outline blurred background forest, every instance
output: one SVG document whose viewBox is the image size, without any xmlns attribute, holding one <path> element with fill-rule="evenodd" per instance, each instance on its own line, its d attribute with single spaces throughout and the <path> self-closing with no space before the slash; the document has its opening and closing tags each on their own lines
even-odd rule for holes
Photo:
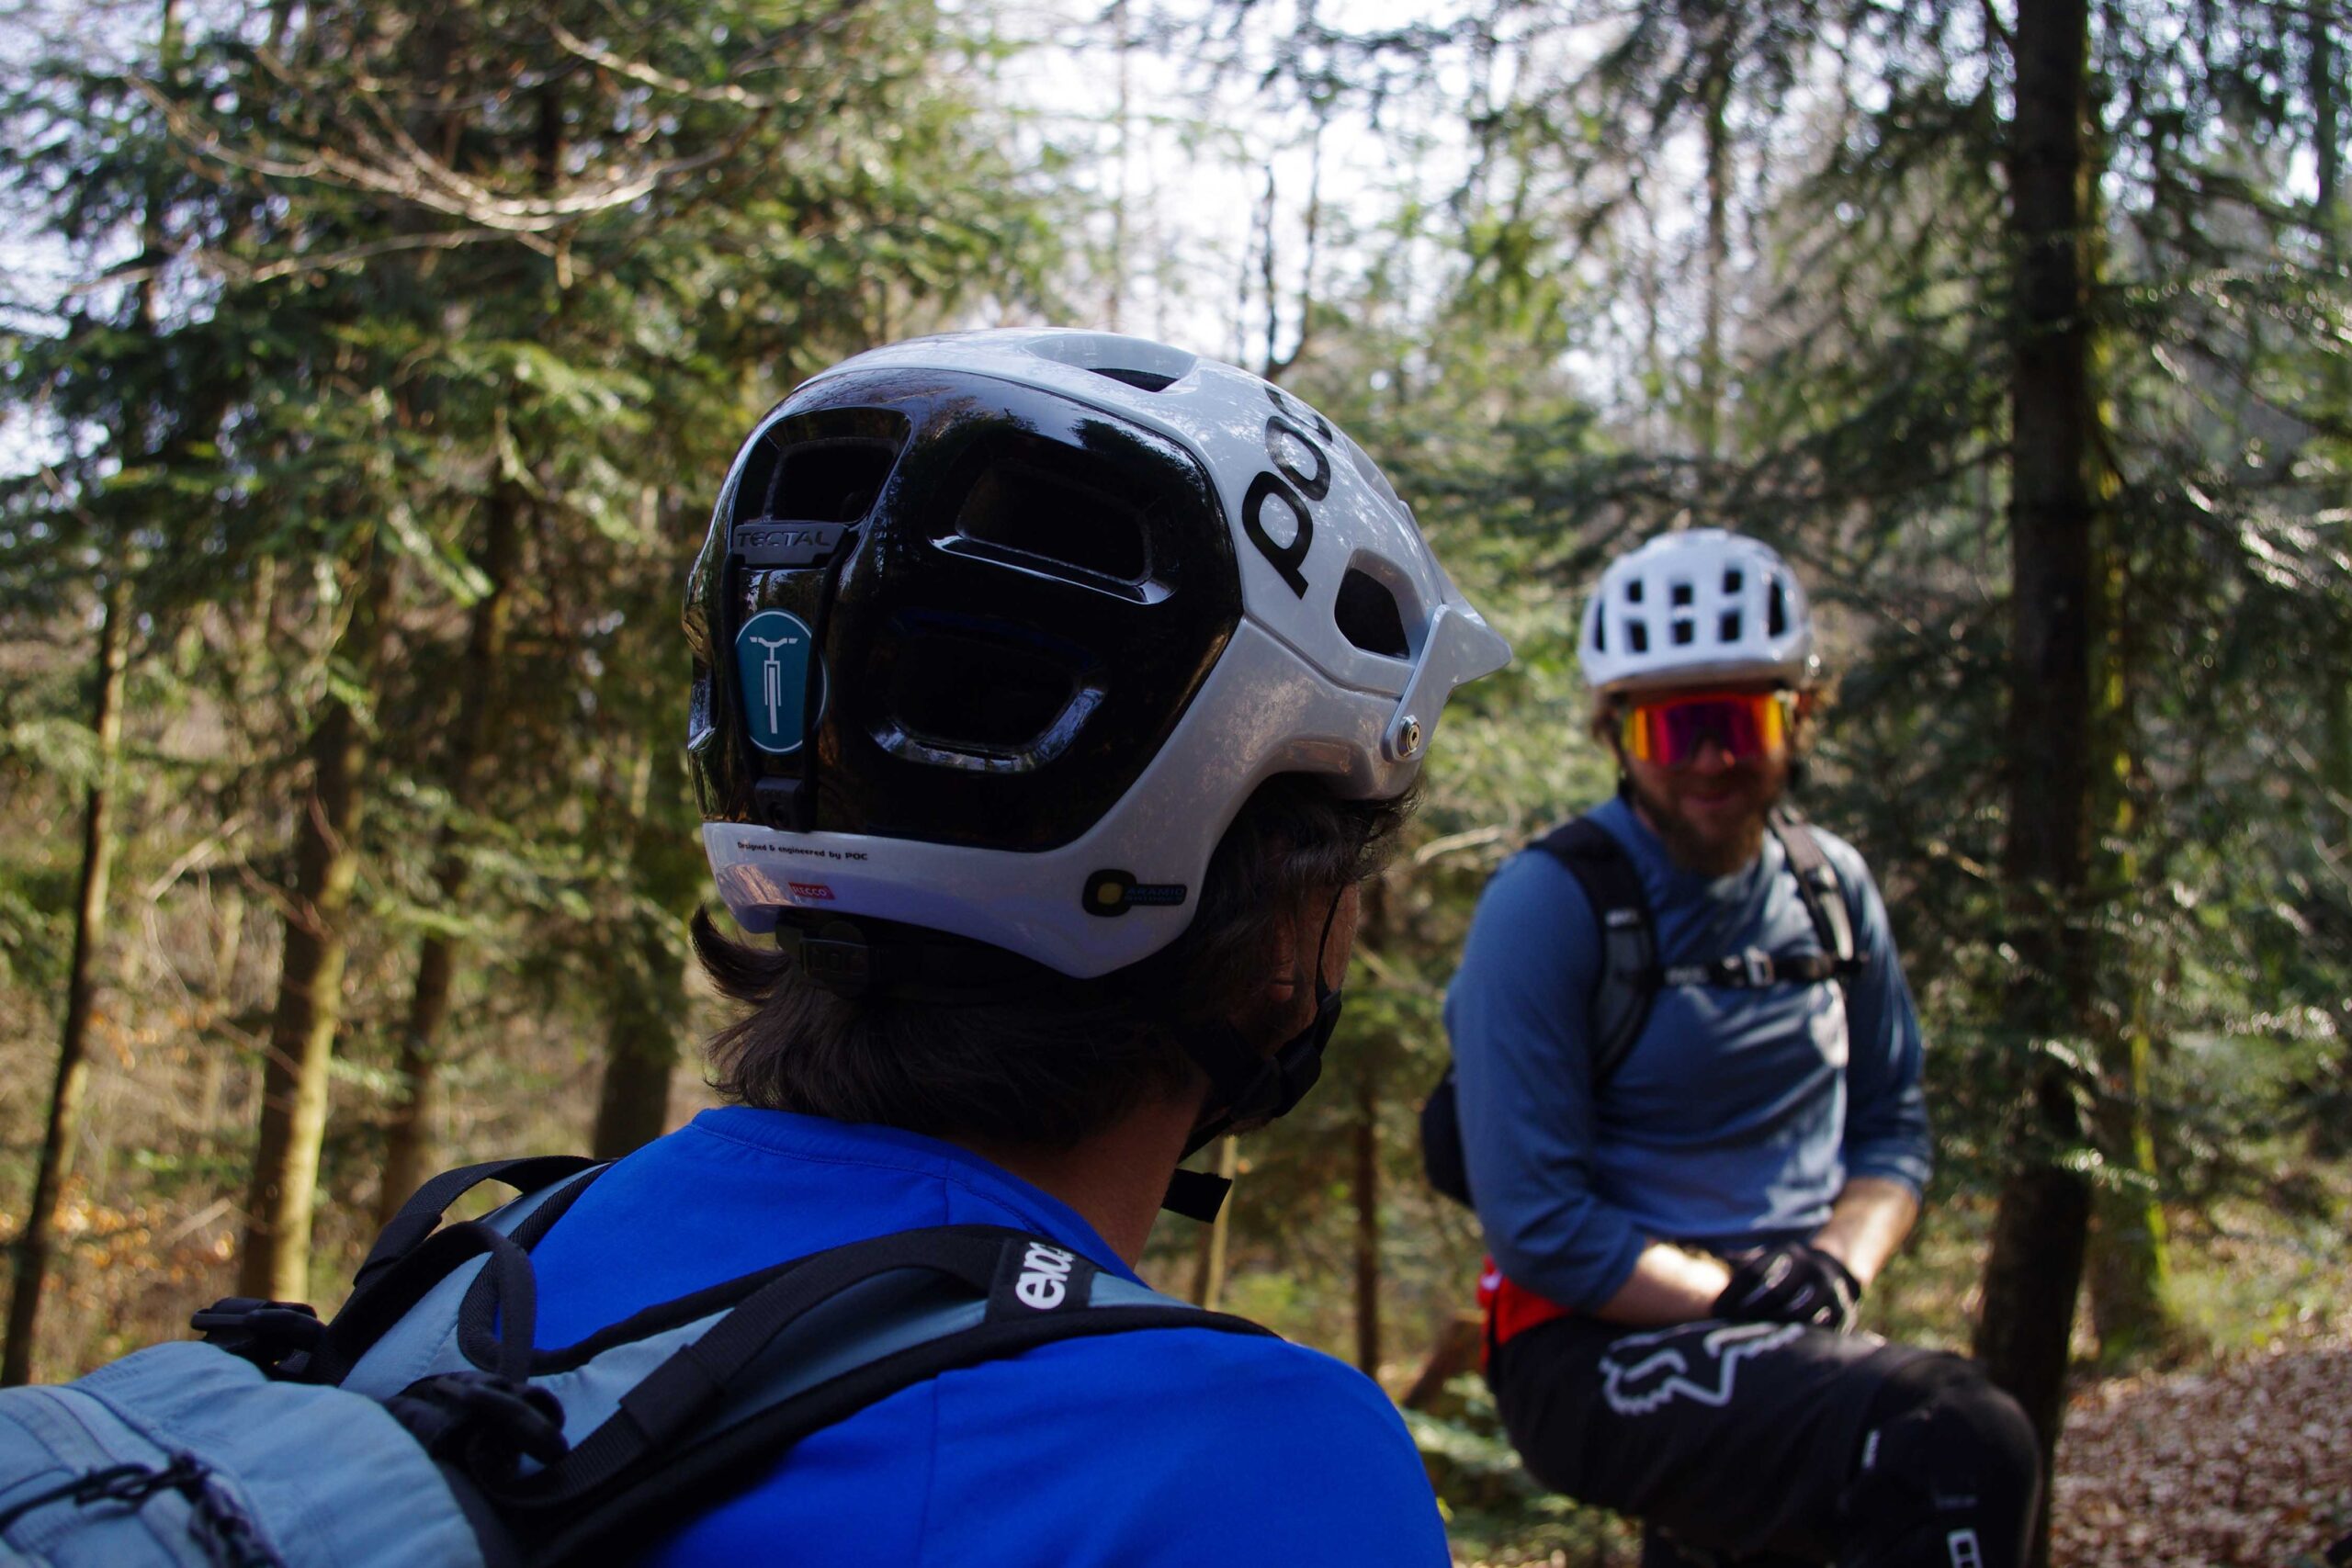
<svg viewBox="0 0 2352 1568">
<path fill-rule="evenodd" d="M 1408 851 L 1374 891 L 1341 1042 L 1316 1097 L 1241 1149 L 1227 1226 L 1162 1226 L 1148 1271 L 1361 1364 L 1405 1398 L 1467 1558 L 1604 1560 L 1631 1539 L 1523 1480 L 1457 1357 L 1480 1248 L 1474 1222 L 1419 1184 L 1411 1117 L 1445 1056 L 1437 1005 L 1483 878 L 1528 836 L 1605 794 L 1570 648 L 1580 597 L 1607 556 L 1680 519 L 1749 530 L 1792 556 L 1823 605 L 1838 691 L 1802 800 L 1876 868 L 1928 1027 L 1940 1167 L 1922 1232 L 1865 1305 L 1872 1327 L 1982 1352 L 2052 1432 L 2072 1379 L 2163 1374 L 2346 1344 L 2352 1128 L 2352 207 L 2344 191 L 2352 22 L 2332 0 L 1125 0 L 1053 10 L 1011 0 L 21 0 L 0 53 L 0 1233 L 13 1243 L 6 1377 L 62 1378 L 159 1336 L 231 1288 L 334 1304 L 384 1208 L 439 1166 L 515 1152 L 629 1148 L 707 1104 L 695 1046 L 721 1013 L 690 970 L 684 922 L 708 895 L 684 769 L 683 576 L 736 440 L 795 380 L 865 345 L 922 331 L 1034 321 L 1137 331 L 1250 365 L 1317 403 L 1375 455 L 1520 658 L 1447 716 Z M 2100 1503 L 2158 1536 L 2121 1561 L 2278 1562 L 2352 1529 L 2352 1472 L 2333 1439 L 2260 1528 L 2199 1546 L 2146 1500 Z M 2061 1480 L 2060 1557 L 2089 1562 L 2120 1539 Z"/>
</svg>

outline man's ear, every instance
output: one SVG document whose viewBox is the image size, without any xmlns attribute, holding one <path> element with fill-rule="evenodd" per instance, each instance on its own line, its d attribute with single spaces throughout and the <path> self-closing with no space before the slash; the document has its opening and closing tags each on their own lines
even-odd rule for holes
<svg viewBox="0 0 2352 1568">
<path fill-rule="evenodd" d="M 1306 947 L 1313 933 L 1300 934 L 1305 915 L 1275 924 L 1272 949 L 1267 954 L 1261 983 L 1227 1020 L 1246 1039 L 1268 1052 L 1297 1032 L 1296 1018 L 1303 1009 L 1311 1010 L 1313 991 L 1311 970 L 1302 969 Z"/>
<path fill-rule="evenodd" d="M 1615 757 L 1622 771 L 1624 761 L 1621 742 L 1622 716 L 1623 709 L 1617 698 L 1605 697 L 1597 700 L 1589 721 L 1588 732 L 1594 740 Z"/>
</svg>

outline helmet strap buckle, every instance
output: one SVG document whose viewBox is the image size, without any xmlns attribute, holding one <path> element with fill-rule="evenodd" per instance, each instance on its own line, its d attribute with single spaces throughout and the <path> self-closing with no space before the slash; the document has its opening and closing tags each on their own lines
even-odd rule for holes
<svg viewBox="0 0 2352 1568">
<path fill-rule="evenodd" d="M 794 831 L 807 830 L 801 819 L 802 779 L 761 776 L 756 782 L 753 792 L 756 808 L 764 825 L 780 830 Z"/>
<path fill-rule="evenodd" d="M 780 928 L 778 942 L 789 951 L 797 967 L 811 984 L 847 1000 L 864 996 L 876 979 L 876 953 L 861 931 L 848 920 L 831 920 L 812 935 Z"/>
</svg>

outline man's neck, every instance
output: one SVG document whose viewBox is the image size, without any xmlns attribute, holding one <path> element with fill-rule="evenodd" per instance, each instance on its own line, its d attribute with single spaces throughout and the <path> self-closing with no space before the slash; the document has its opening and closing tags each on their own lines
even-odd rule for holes
<svg viewBox="0 0 2352 1568">
<path fill-rule="evenodd" d="M 1044 1149 L 1030 1145 L 1003 1145 L 963 1138 L 949 1139 L 1066 1203 L 1090 1224 L 1123 1261 L 1133 1266 L 1142 1254 L 1198 1111 L 1197 1107 L 1181 1100 L 1154 1100 L 1129 1112 L 1116 1123 L 1067 1149 Z"/>
</svg>

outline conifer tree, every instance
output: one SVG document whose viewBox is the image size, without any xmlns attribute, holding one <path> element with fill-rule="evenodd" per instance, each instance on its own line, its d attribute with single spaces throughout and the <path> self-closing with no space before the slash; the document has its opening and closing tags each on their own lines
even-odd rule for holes
<svg viewBox="0 0 2352 1568">
<path fill-rule="evenodd" d="M 396 1168 L 422 1163 L 441 1065 L 471 991 L 465 943 L 497 931 L 556 953 L 590 945 L 566 923 L 590 875 L 618 876 L 617 908 L 656 897 L 674 928 L 693 903 L 639 860 L 582 842 L 579 798 L 596 794 L 613 711 L 644 715 L 653 671 L 672 658 L 679 578 L 732 443 L 761 403 L 816 366 L 971 297 L 1033 298 L 1049 247 L 999 141 L 1005 130 L 934 82 L 966 43 L 928 0 L 851 6 L 813 0 L 739 0 L 694 21 L 594 8 L 265 6 L 212 13 L 167 68 L 152 51 L 124 70 L 42 78 L 51 134 L 25 176 L 32 205 L 90 231 L 137 225 L 142 166 L 171 172 L 160 212 L 184 308 L 159 326 L 150 361 L 201 367 L 171 388 L 173 493 L 202 502 L 159 512 L 153 603 L 232 609 L 266 579 L 281 635 L 268 649 L 300 729 L 275 739 L 288 805 L 280 890 L 286 955 L 268 1048 L 243 1278 L 253 1294 L 310 1294 L 308 1238 L 355 937 L 373 954 L 386 917 L 419 934 L 393 1075 Z M 33 344 L 14 373 L 23 405 L 71 385 L 126 386 L 130 343 L 97 327 Z M 682 1020 L 680 943 L 660 920 L 645 939 L 670 978 L 647 985 L 665 1077 Z M 691 813 L 665 788 L 645 838 L 694 849 Z M 117 424 L 85 473 L 127 465 L 147 436 Z M 673 745 L 649 731 L 626 742 L 667 784 Z"/>
</svg>

